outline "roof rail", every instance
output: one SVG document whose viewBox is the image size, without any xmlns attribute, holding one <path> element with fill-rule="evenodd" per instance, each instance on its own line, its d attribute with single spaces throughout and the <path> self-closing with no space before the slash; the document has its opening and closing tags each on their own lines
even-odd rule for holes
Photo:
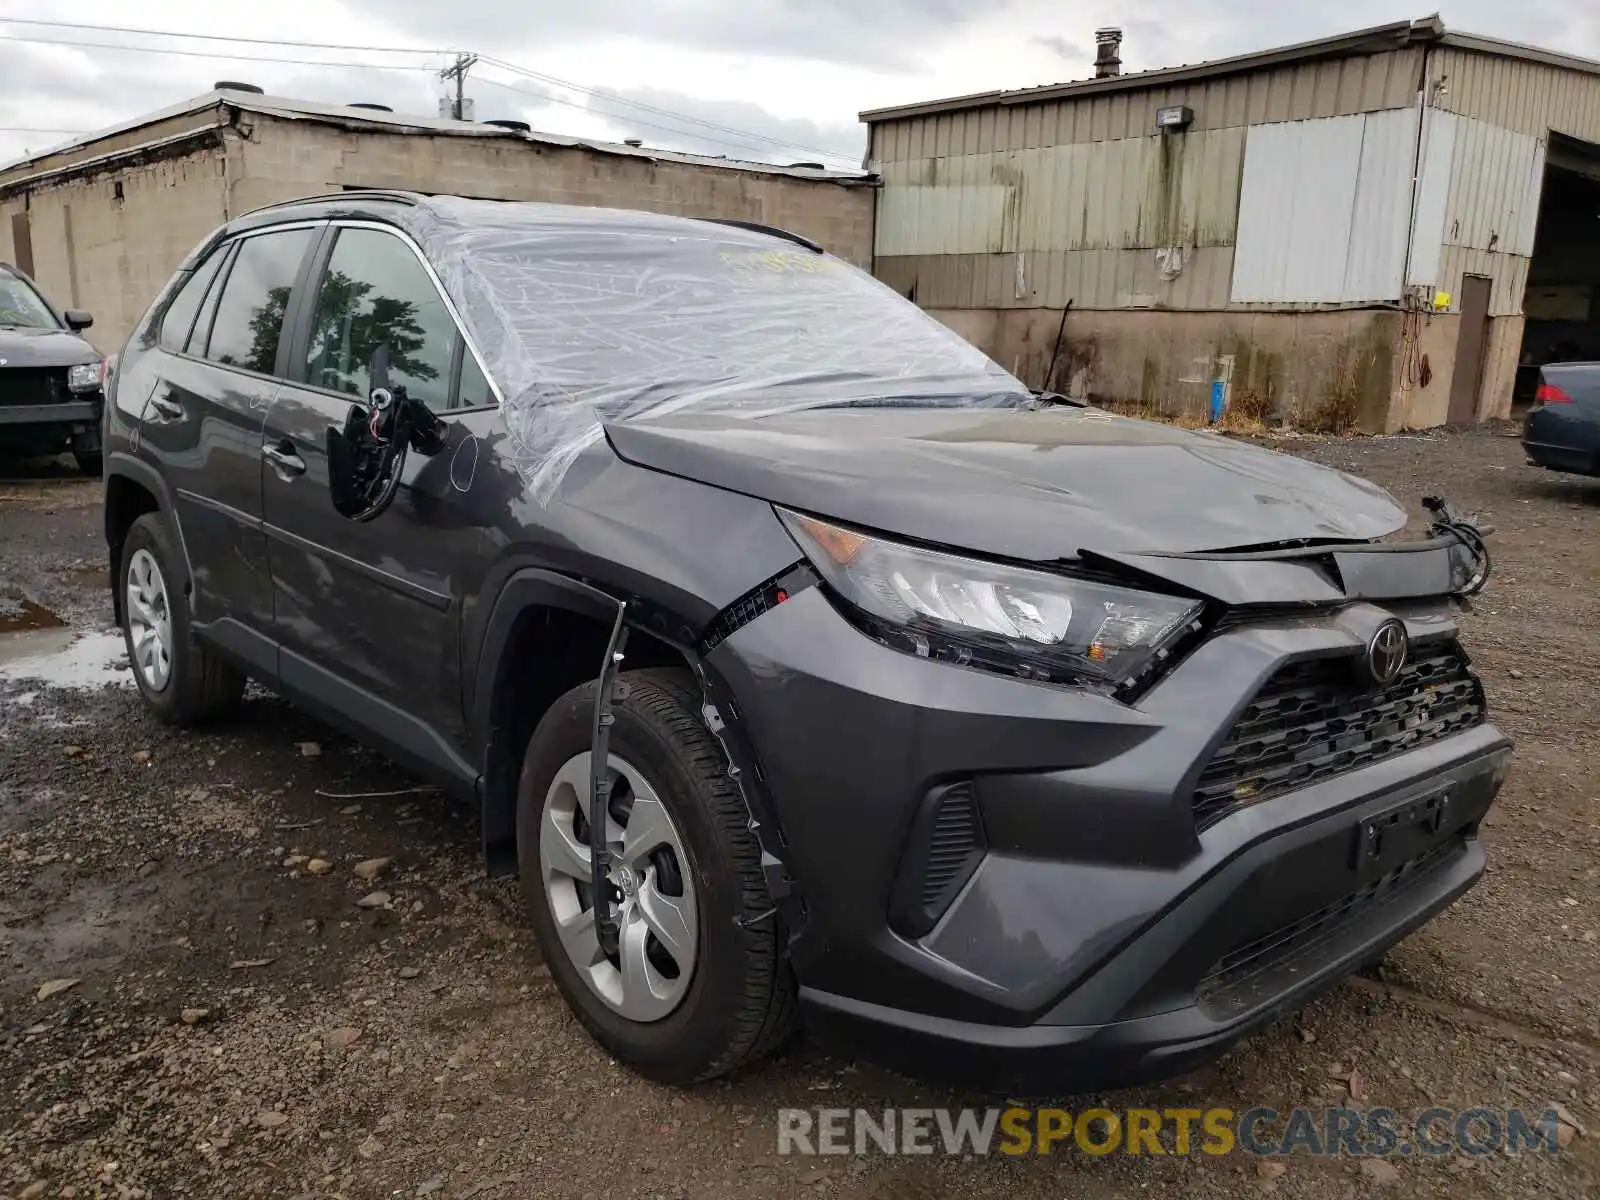
<svg viewBox="0 0 1600 1200">
<path fill-rule="evenodd" d="M 311 203 L 358 199 L 383 200 L 415 206 L 421 198 L 419 193 L 390 189 L 378 189 L 351 188 L 335 192 L 320 193 L 279 201 L 249 210 L 248 215 Z"/>
<path fill-rule="evenodd" d="M 697 219 L 707 222 L 765 234 L 797 244 L 817 254 L 825 254 L 826 250 L 821 245 L 802 235 L 777 227 L 745 220 L 730 218 L 702 217 Z"/>
</svg>

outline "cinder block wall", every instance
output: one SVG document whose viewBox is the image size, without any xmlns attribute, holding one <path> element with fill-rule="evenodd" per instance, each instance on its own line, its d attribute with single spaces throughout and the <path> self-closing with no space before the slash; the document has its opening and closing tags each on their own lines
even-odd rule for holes
<svg viewBox="0 0 1600 1200">
<path fill-rule="evenodd" d="M 12 213 L 27 212 L 36 280 L 57 308 L 83 308 L 94 314 L 95 324 L 86 336 L 103 352 L 114 352 L 187 253 L 225 219 L 226 161 L 221 145 L 213 144 L 156 161 L 53 182 L 47 180 L 0 200 L 0 259 L 15 263 L 19 257 L 12 243 Z"/>
<path fill-rule="evenodd" d="M 353 132 L 325 125 L 248 114 L 242 117 L 230 206 L 236 214 L 264 204 L 346 187 L 388 187 L 489 198 L 631 208 L 688 216 L 715 216 L 755 221 L 799 232 L 860 267 L 871 268 L 874 189 L 780 175 L 552 146 L 514 139 Z"/>
<path fill-rule="evenodd" d="M 243 113 L 234 127 L 210 135 L 212 144 L 137 166 L 113 163 L 95 173 L 34 184 L 0 198 L 0 259 L 15 261 L 10 214 L 28 212 L 35 276 L 57 306 L 86 308 L 96 315 L 91 338 L 102 351 L 114 351 L 188 252 L 224 221 L 263 205 L 351 187 L 382 187 L 493 198 L 635 208 L 680 215 L 740 218 L 792 229 L 865 269 L 871 265 L 873 189 L 773 174 L 542 145 L 513 138 L 442 136 L 346 130 L 307 121 L 289 121 Z"/>
<path fill-rule="evenodd" d="M 1443 420 L 1449 389 L 1449 363 L 1433 362 L 1431 384 L 1407 390 L 1404 407 L 1400 403 L 1401 314 L 1391 310 L 1348 310 L 1295 313 L 1133 311 L 1071 311 L 1063 328 L 1059 309 L 931 310 L 933 314 L 1032 386 L 1045 386 L 1105 403 L 1202 418 L 1208 413 L 1213 381 L 1228 375 L 1233 404 L 1255 403 L 1274 418 L 1310 428 L 1346 424 L 1370 432 L 1388 432 L 1407 424 L 1436 424 Z M 1046 380 L 1059 331 L 1063 333 L 1054 371 Z"/>
</svg>

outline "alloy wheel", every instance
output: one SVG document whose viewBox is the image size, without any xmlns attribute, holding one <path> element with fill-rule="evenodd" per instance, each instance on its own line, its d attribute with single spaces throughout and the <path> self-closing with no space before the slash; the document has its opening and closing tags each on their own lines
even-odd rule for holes
<svg viewBox="0 0 1600 1200">
<path fill-rule="evenodd" d="M 125 597 L 131 659 L 134 667 L 150 691 L 159 692 L 165 688 L 171 676 L 173 643 L 168 591 L 158 561 L 148 550 L 140 548 L 134 553 L 129 562 Z"/>
<path fill-rule="evenodd" d="M 619 948 L 613 957 L 602 953 L 595 925 L 590 862 L 590 754 L 586 751 L 569 759 L 555 775 L 544 798 L 539 839 L 541 875 L 551 913 L 563 949 L 591 990 L 609 1007 L 631 1021 L 652 1022 L 668 1016 L 686 996 L 695 970 L 698 945 L 697 901 L 683 839 L 656 790 L 634 766 L 612 754 L 607 761 L 614 786 L 604 836 L 610 859 L 606 885 L 619 922 Z"/>
</svg>

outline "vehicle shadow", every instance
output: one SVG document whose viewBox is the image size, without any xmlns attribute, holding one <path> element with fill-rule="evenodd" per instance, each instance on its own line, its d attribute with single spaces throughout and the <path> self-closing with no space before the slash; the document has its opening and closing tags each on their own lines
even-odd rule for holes
<svg viewBox="0 0 1600 1200">
<path fill-rule="evenodd" d="M 16 457 L 0 453 L 0 483 L 35 482 L 79 482 L 93 478 L 80 470 L 69 454 L 44 457 Z"/>
<path fill-rule="evenodd" d="M 1520 482 L 1519 490 L 1525 494 L 1525 498 L 1537 498 L 1574 506 L 1589 507 L 1600 506 L 1600 479 L 1576 475 L 1543 475 Z"/>
</svg>

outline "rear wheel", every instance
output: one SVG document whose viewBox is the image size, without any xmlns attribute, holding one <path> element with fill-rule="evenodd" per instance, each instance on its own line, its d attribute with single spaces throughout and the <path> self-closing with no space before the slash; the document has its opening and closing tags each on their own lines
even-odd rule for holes
<svg viewBox="0 0 1600 1200">
<path fill-rule="evenodd" d="M 193 642 L 176 566 L 180 560 L 162 516 L 154 512 L 139 517 L 131 526 L 124 543 L 119 575 L 125 640 L 135 681 L 148 706 L 162 720 L 175 725 L 197 724 L 235 708 L 243 694 L 246 677 Z"/>
<path fill-rule="evenodd" d="M 582 685 L 556 701 L 529 742 L 519 786 L 518 847 L 522 887 L 553 978 L 584 1027 L 611 1055 L 661 1082 L 685 1083 L 726 1074 L 776 1048 L 797 1026 L 794 981 L 783 956 L 781 925 L 772 915 L 743 798 L 729 777 L 721 747 L 704 727 L 694 678 L 684 671 L 651 670 L 625 673 L 619 682 L 608 762 L 614 788 L 604 836 L 612 858 L 605 889 L 619 922 L 619 950 L 609 957 L 599 948 L 589 865 L 592 830 L 587 816 L 595 684 Z"/>
</svg>

